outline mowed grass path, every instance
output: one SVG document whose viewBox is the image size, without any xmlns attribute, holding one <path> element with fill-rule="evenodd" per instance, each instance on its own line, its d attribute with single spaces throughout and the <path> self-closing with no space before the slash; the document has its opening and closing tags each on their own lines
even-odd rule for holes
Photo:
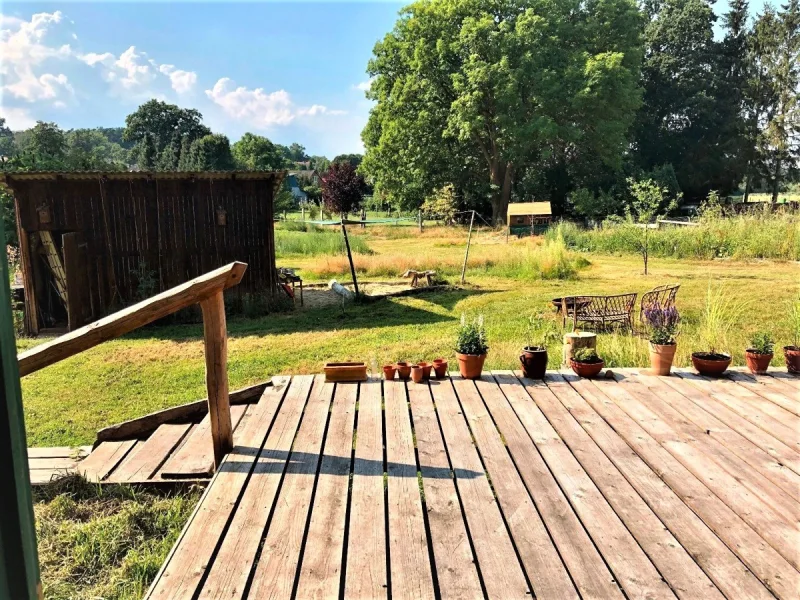
<svg viewBox="0 0 800 600">
<path fill-rule="evenodd" d="M 461 314 L 485 316 L 491 347 L 486 367 L 500 369 L 516 368 L 520 349 L 525 343 L 526 315 L 543 311 L 551 315 L 550 298 L 567 294 L 610 294 L 634 291 L 641 293 L 661 283 L 680 282 L 678 305 L 684 315 L 684 330 L 679 340 L 678 365 L 688 365 L 690 351 L 702 349 L 691 341 L 710 278 L 721 283 L 732 296 L 750 303 L 742 322 L 736 325 L 729 349 L 740 365 L 749 334 L 763 328 L 773 332 L 780 347 L 789 342 L 785 311 L 800 282 L 800 267 L 797 263 L 761 262 L 651 260 L 651 273 L 645 278 L 638 258 L 589 255 L 592 264 L 581 271 L 578 280 L 521 281 L 485 276 L 481 268 L 470 269 L 465 289 L 380 301 L 368 304 L 300 311 L 255 319 L 229 318 L 229 373 L 231 390 L 284 373 L 317 373 L 328 360 L 365 360 L 376 373 L 382 364 L 402 359 L 419 360 L 441 356 L 454 360 L 453 339 Z M 88 444 L 94 440 L 97 428 L 205 396 L 201 324 L 146 328 L 123 339 L 112 341 L 22 379 L 22 386 L 29 446 Z M 379 259 L 391 262 L 394 256 L 442 256 L 451 259 L 463 253 L 463 244 L 433 234 L 414 239 L 390 239 L 372 235 L 369 244 Z M 648 364 L 646 341 L 626 335 L 600 335 L 599 350 L 610 366 L 642 366 Z M 473 255 L 481 258 L 500 245 L 496 235 L 479 236 Z M 314 259 L 297 257 L 279 262 L 301 267 L 314 265 Z M 550 348 L 550 368 L 557 368 L 561 351 L 559 343 Z M 43 341 L 21 339 L 17 346 L 23 350 Z M 782 364 L 782 353 L 778 349 L 774 364 Z"/>
</svg>

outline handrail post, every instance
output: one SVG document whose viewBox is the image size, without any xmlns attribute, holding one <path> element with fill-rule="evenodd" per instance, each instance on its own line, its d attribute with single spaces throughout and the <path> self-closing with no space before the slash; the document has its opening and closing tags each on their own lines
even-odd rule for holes
<svg viewBox="0 0 800 600">
<path fill-rule="evenodd" d="M 208 395 L 208 404 L 215 464 L 218 468 L 225 455 L 233 449 L 233 442 L 227 371 L 227 334 L 223 292 L 220 290 L 200 303 L 203 317 L 204 333 L 204 348 L 206 367 L 206 383 Z"/>
</svg>

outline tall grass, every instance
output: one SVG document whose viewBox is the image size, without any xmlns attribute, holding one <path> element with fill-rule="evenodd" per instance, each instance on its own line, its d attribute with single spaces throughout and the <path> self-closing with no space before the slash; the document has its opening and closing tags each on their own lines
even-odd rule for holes
<svg viewBox="0 0 800 600">
<path fill-rule="evenodd" d="M 580 270 L 590 264 L 586 259 L 568 249 L 563 240 L 556 239 L 537 246 L 523 245 L 493 245 L 491 252 L 470 256 L 467 266 L 467 274 L 509 278 L 524 281 L 547 279 L 572 279 L 577 277 Z M 409 269 L 422 270 L 435 270 L 439 277 L 454 277 L 460 274 L 464 259 L 459 255 L 446 255 L 432 250 L 424 253 L 362 256 L 356 257 L 355 266 L 358 275 L 374 278 L 397 278 Z M 303 272 L 323 279 L 349 274 L 349 265 L 345 256 L 323 257 Z"/>
<path fill-rule="evenodd" d="M 300 231 L 288 229 L 275 229 L 275 250 L 278 258 L 295 255 L 317 256 L 321 255 L 336 256 L 343 256 L 346 252 L 343 236 L 340 230 L 323 230 L 305 224 L 305 227 L 313 227 L 309 231 Z M 360 236 L 350 235 L 349 240 L 352 253 L 371 254 L 372 252 L 364 238 Z"/>
<path fill-rule="evenodd" d="M 667 226 L 651 231 L 649 241 L 649 252 L 651 256 L 685 259 L 711 259 L 718 258 L 800 260 L 800 215 L 789 213 L 772 213 L 761 211 L 752 214 L 708 217 L 700 220 L 697 226 Z M 641 232 L 626 224 L 606 224 L 600 229 L 591 230 L 582 228 L 572 223 L 563 222 L 547 234 L 552 240 L 561 235 L 569 247 L 582 250 L 615 254 L 638 254 L 637 241 Z"/>
</svg>

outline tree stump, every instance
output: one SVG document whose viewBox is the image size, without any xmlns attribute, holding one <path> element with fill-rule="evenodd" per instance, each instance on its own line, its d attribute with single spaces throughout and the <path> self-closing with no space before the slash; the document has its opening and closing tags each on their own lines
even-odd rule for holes
<svg viewBox="0 0 800 600">
<path fill-rule="evenodd" d="M 563 342 L 563 365 L 569 368 L 570 359 L 572 358 L 574 351 L 580 348 L 591 348 L 596 349 L 596 334 L 592 332 L 572 332 L 564 335 Z"/>
</svg>

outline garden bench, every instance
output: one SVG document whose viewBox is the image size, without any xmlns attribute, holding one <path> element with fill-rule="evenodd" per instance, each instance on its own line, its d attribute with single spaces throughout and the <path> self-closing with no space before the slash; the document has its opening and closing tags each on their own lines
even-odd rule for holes
<svg viewBox="0 0 800 600">
<path fill-rule="evenodd" d="M 620 324 L 629 329 L 633 333 L 633 321 L 632 314 L 637 298 L 637 293 L 624 294 L 608 296 L 575 296 L 562 298 L 562 324 L 566 325 L 567 316 L 571 316 L 573 320 L 573 329 L 577 328 L 578 323 L 582 322 L 601 329 L 605 329 L 611 324 Z"/>
</svg>

